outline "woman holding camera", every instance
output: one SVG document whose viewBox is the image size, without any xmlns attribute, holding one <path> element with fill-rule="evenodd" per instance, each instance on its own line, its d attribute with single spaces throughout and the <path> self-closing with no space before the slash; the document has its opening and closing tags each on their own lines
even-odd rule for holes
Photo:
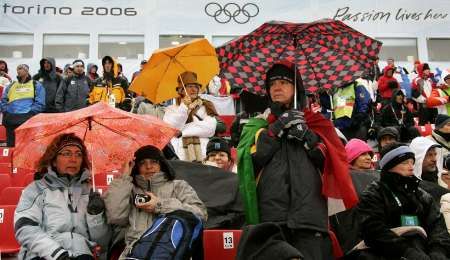
<svg viewBox="0 0 450 260">
<path fill-rule="evenodd" d="M 119 178 L 113 180 L 105 196 L 106 211 L 109 223 L 121 228 L 124 231 L 125 249 L 120 257 L 122 260 L 131 249 L 134 242 L 138 240 L 143 233 L 152 225 L 154 218 L 158 215 L 172 212 L 176 210 L 183 210 L 188 211 L 205 221 L 207 217 L 206 207 L 198 197 L 193 188 L 186 182 L 182 180 L 175 180 L 175 174 L 160 150 L 152 145 L 142 147 L 135 152 L 135 159 L 124 166 L 123 175 Z M 117 236 L 116 241 L 123 238 Z"/>
</svg>

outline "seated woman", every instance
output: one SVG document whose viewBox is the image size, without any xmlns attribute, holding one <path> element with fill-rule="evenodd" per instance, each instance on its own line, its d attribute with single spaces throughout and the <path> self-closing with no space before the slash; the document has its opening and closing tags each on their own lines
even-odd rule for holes
<svg viewBox="0 0 450 260">
<path fill-rule="evenodd" d="M 74 259 L 85 260 L 94 259 L 92 252 L 96 245 L 100 245 L 103 249 L 107 248 L 110 238 L 110 232 L 104 216 L 104 202 L 98 193 L 92 191 L 89 181 L 91 176 L 86 148 L 82 140 L 73 134 L 62 134 L 53 140 L 38 163 L 38 171 L 35 176 L 36 180 L 25 188 L 16 209 L 14 223 L 16 237 L 21 246 L 18 259 L 55 259 L 59 260 L 68 259 Z"/>
<path fill-rule="evenodd" d="M 228 143 L 224 138 L 214 137 L 208 142 L 206 150 L 206 158 L 203 164 L 205 164 L 217 167 L 227 171 L 237 173 L 237 167 L 233 160 L 231 156 L 231 151 L 230 147 Z"/>
<path fill-rule="evenodd" d="M 360 227 L 362 238 L 369 249 L 360 251 L 360 259 L 367 259 L 362 257 L 376 256 L 382 259 L 428 259 L 439 260 L 450 259 L 450 236 L 446 229 L 443 217 L 433 199 L 429 194 L 419 188 L 420 179 L 414 177 L 414 169 L 415 155 L 409 147 L 396 142 L 385 147 L 381 152 L 382 159 L 379 163 L 381 170 L 380 180 L 369 185 L 363 194 L 357 207 L 357 213 L 360 219 Z"/>
<path fill-rule="evenodd" d="M 188 183 L 182 180 L 175 180 L 175 174 L 160 150 L 152 145 L 142 147 L 135 152 L 135 159 L 124 166 L 122 177 L 113 180 L 105 196 L 106 211 L 109 223 L 124 228 L 125 235 L 124 236 L 126 246 L 120 257 L 121 260 L 129 253 L 132 248 L 133 243 L 138 240 L 143 233 L 152 225 L 153 220 L 157 215 L 172 212 L 176 210 L 183 210 L 188 211 L 201 218 L 203 222 L 206 222 L 207 214 L 206 208 L 193 189 Z M 135 204 L 135 194 L 146 195 L 151 199 L 147 202 Z"/>
</svg>

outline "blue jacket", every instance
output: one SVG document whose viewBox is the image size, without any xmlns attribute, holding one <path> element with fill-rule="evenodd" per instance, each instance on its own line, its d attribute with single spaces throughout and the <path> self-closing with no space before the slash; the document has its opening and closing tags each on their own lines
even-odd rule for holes
<svg viewBox="0 0 450 260">
<path fill-rule="evenodd" d="M 11 103 L 8 103 L 8 94 L 12 85 L 14 84 L 14 82 L 7 86 L 3 91 L 1 102 L 0 107 L 1 105 L 1 112 L 5 112 L 13 114 L 25 114 L 30 112 L 37 113 L 43 112 L 45 109 L 45 89 L 39 81 L 34 81 L 35 85 L 35 95 L 34 99 L 25 99 L 17 100 Z M 32 80 L 30 76 L 26 81 Z"/>
<path fill-rule="evenodd" d="M 355 93 L 355 103 L 352 114 L 352 118 L 347 118 L 347 117 L 336 119 L 333 124 L 339 129 L 344 129 L 348 128 L 352 126 L 352 122 L 355 120 L 358 121 L 354 123 L 362 123 L 362 115 L 368 115 L 369 111 L 372 101 L 370 94 L 364 86 L 359 84 L 356 82 L 354 83 Z"/>
</svg>

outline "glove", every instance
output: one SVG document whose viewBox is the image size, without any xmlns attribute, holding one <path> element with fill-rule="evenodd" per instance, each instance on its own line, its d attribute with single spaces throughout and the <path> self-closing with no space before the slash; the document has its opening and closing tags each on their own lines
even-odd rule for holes
<svg viewBox="0 0 450 260">
<path fill-rule="evenodd" d="M 422 251 L 415 248 L 409 248 L 405 251 L 404 256 L 407 260 L 430 260 L 430 257 Z"/>
<path fill-rule="evenodd" d="M 320 138 L 305 125 L 307 124 L 299 124 L 295 126 L 290 128 L 288 132 L 287 138 L 290 139 L 294 139 L 304 143 L 305 148 L 309 150 L 310 149 L 316 146 L 319 141 L 320 143 Z"/>
<path fill-rule="evenodd" d="M 285 129 L 288 129 L 295 125 L 301 124 L 305 124 L 304 116 L 303 112 L 302 112 L 295 110 L 290 110 L 285 112 L 284 112 L 278 119 L 269 126 L 269 131 L 275 136 L 281 137 L 283 134 Z"/>
<path fill-rule="evenodd" d="M 105 204 L 102 198 L 101 197 L 100 193 L 96 192 L 93 192 L 92 188 L 89 197 L 89 201 L 87 207 L 87 212 L 91 215 L 97 215 L 101 213 L 105 210 Z"/>
<path fill-rule="evenodd" d="M 70 259 L 69 255 L 67 251 L 63 253 L 55 260 L 70 260 L 71 258 Z"/>
</svg>

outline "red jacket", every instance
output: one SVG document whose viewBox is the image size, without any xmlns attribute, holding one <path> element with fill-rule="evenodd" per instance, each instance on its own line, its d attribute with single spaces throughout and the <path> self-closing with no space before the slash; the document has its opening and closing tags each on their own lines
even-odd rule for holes
<svg viewBox="0 0 450 260">
<path fill-rule="evenodd" d="M 387 76 L 387 72 L 390 71 L 394 71 L 396 69 L 388 65 L 383 70 L 383 76 L 380 77 L 378 81 L 378 90 L 380 94 L 380 96 L 384 99 L 391 99 L 392 95 L 394 89 L 390 88 L 389 86 L 389 82 L 393 81 L 396 83 L 397 87 L 396 89 L 400 89 L 400 86 L 397 80 L 392 76 L 391 77 Z"/>
</svg>

